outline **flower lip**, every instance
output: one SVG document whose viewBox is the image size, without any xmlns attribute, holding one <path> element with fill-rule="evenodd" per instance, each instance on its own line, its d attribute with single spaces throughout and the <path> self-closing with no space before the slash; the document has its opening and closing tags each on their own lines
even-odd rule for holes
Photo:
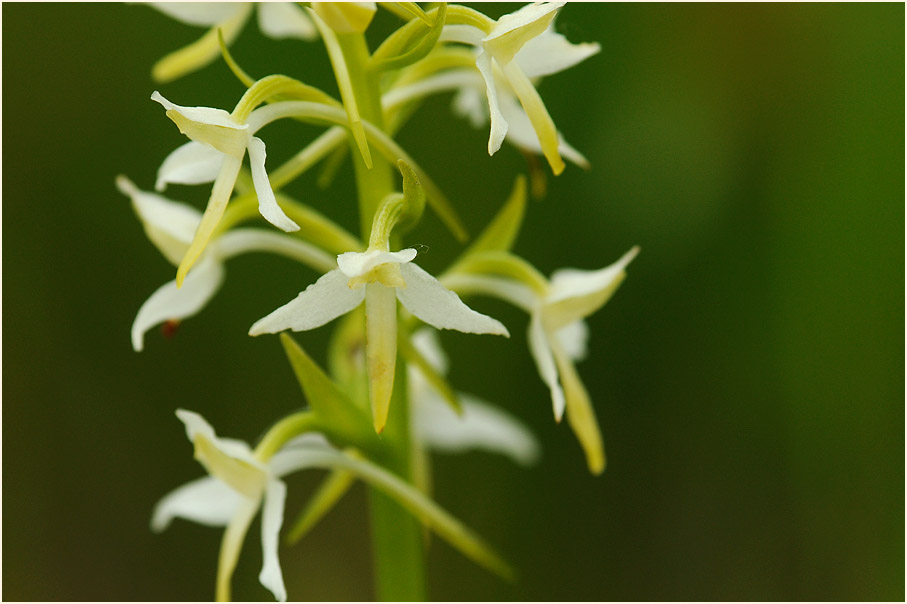
<svg viewBox="0 0 907 604">
<path fill-rule="evenodd" d="M 391 263 L 399 264 L 411 262 L 416 256 L 416 249 L 408 248 L 397 252 L 391 252 L 380 250 L 371 250 L 364 252 L 345 252 L 337 257 L 338 266 L 342 273 L 351 279 L 365 275 L 380 265 Z"/>
</svg>

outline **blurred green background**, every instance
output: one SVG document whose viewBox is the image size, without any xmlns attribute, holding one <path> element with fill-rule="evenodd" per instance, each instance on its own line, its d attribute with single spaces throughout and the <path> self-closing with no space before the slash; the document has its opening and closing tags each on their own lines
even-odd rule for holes
<svg viewBox="0 0 907 604">
<path fill-rule="evenodd" d="M 503 320 L 514 335 L 510 341 L 444 332 L 456 384 L 521 416 L 544 443 L 544 459 L 529 471 L 486 453 L 436 458 L 436 499 L 506 554 L 521 571 L 518 583 L 505 584 L 435 539 L 429 553 L 429 594 L 439 600 L 904 600 L 904 6 L 900 4 L 636 5 L 583 3 L 564 8 L 557 27 L 573 41 L 599 41 L 603 52 L 570 71 L 547 79 L 539 88 L 561 131 L 593 163 L 589 173 L 572 166 L 548 184 L 548 197 L 532 204 L 516 250 L 547 273 L 563 265 L 598 269 L 637 243 L 643 249 L 613 301 L 591 319 L 590 358 L 579 365 L 603 426 L 610 465 L 603 477 L 590 477 L 569 427 L 552 422 L 550 400 L 525 347 L 526 316 L 502 304 L 477 298 L 472 305 Z M 256 255 L 232 260 L 226 286 L 202 314 L 184 323 L 173 340 L 151 331 L 142 354 L 132 352 L 128 331 L 139 305 L 174 272 L 147 240 L 113 178 L 122 172 L 149 190 L 162 158 L 184 140 L 150 97 L 152 63 L 202 33 L 138 5 L 3 4 L 3 598 L 9 600 L 190 600 L 211 598 L 220 531 L 180 521 L 159 536 L 148 529 L 152 505 L 172 488 L 202 474 L 173 410 L 183 406 L 203 413 L 222 434 L 254 441 L 273 420 L 304 404 L 276 338 L 247 338 L 248 325 L 297 294 L 316 274 L 279 259 Z M 450 115 L 449 95 L 428 101 L 399 139 L 438 181 L 475 233 L 499 207 L 527 160 L 507 144 L 493 159 L 484 153 L 487 134 Z M 359 485 L 300 545 L 280 551 L 291 599 L 369 600 L 373 593 L 365 495 Z M 252 22 L 232 48 L 239 62 L 255 76 L 280 71 L 335 92 L 321 45 L 264 39 Z M 231 108 L 243 90 L 221 62 L 159 90 L 177 103 Z M 307 177 L 289 190 L 353 229 L 349 165 L 329 192 Z M 419 263 L 430 272 L 441 271 L 460 249 L 431 214 L 408 241 L 430 247 Z M 261 545 L 249 538 L 234 581 L 236 598 L 270 599 L 257 580 Z M 265 131 L 271 166 L 287 157 L 317 130 L 293 127 Z M 302 504 L 322 475 L 312 472 L 291 477 L 288 517 Z M 321 360 L 330 328 L 297 338 Z M 174 187 L 169 195 L 203 205 L 206 187 Z M 375 29 L 385 31 L 395 20 L 382 12 Z M 493 17 L 515 8 L 489 4 Z"/>
</svg>

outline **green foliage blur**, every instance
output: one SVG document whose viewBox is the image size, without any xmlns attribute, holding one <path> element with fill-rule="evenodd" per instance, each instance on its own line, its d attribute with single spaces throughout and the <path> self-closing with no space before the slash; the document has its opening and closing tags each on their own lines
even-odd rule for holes
<svg viewBox="0 0 907 604">
<path fill-rule="evenodd" d="M 572 41 L 599 41 L 603 52 L 573 69 L 547 79 L 539 89 L 561 131 L 593 164 L 588 173 L 571 165 L 560 178 L 547 177 L 547 198 L 532 202 L 516 250 L 546 273 L 563 266 L 602 268 L 636 243 L 643 249 L 614 299 L 591 319 L 590 359 L 578 364 L 603 426 L 609 465 L 603 477 L 591 477 L 569 427 L 553 422 L 550 400 L 525 347 L 526 316 L 500 303 L 476 298 L 472 306 L 505 322 L 512 340 L 443 333 L 455 384 L 523 417 L 544 444 L 543 461 L 528 471 L 488 454 L 435 458 L 435 496 L 440 503 L 506 554 L 521 573 L 511 585 L 481 570 L 437 539 L 429 547 L 429 594 L 441 600 L 903 600 L 904 594 L 904 6 L 900 4 L 579 4 L 563 8 L 557 28 Z M 152 330 L 140 355 L 130 348 L 129 327 L 142 301 L 175 273 L 148 241 L 114 179 L 121 172 L 151 190 L 159 162 L 184 139 L 150 98 L 152 62 L 203 33 L 138 4 L 3 4 L 3 598 L 9 600 L 210 600 L 221 531 L 178 521 L 160 536 L 149 532 L 150 509 L 165 492 L 203 473 L 173 412 L 180 406 L 200 412 L 224 435 L 254 441 L 276 419 L 304 404 L 276 337 L 248 338 L 251 323 L 290 299 L 317 275 L 281 259 L 252 255 L 231 261 L 226 286 L 202 314 L 183 323 L 173 339 Z M 488 129 L 475 130 L 451 114 L 447 95 L 431 99 L 400 134 L 400 141 L 456 203 L 473 235 L 495 213 L 528 161 L 507 143 L 493 159 L 484 152 Z M 280 552 L 291 599 L 360 600 L 373 598 L 365 490 L 359 485 L 304 541 Z M 256 77 L 279 71 L 335 92 L 321 44 L 263 39 L 253 21 L 232 48 L 238 62 Z M 232 108 L 243 89 L 222 62 L 159 89 L 174 103 Z M 356 222 L 349 162 L 328 191 L 316 187 L 317 169 L 289 191 L 352 229 Z M 428 247 L 419 264 L 437 273 L 461 250 L 431 212 L 407 240 Z M 254 524 L 234 580 L 235 598 L 269 599 L 256 579 L 262 553 Z M 279 162 L 308 141 L 316 129 L 292 126 L 264 130 L 270 162 Z M 323 475 L 312 472 L 291 477 L 287 525 Z M 329 327 L 296 338 L 322 363 Z M 173 187 L 169 196 L 204 205 L 207 187 Z M 396 20 L 380 10 L 375 33 L 388 32 Z M 486 5 L 493 17 L 516 7 Z"/>
</svg>

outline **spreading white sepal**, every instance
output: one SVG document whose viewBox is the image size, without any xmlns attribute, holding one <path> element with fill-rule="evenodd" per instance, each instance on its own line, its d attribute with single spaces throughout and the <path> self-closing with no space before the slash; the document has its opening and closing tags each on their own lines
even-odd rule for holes
<svg viewBox="0 0 907 604">
<path fill-rule="evenodd" d="M 151 527 L 153 531 L 160 532 L 166 529 L 174 518 L 181 518 L 205 525 L 217 527 L 226 526 L 237 510 L 242 498 L 237 492 L 221 481 L 211 476 L 207 476 L 188 483 L 172 491 L 157 503 L 152 516 Z"/>
<path fill-rule="evenodd" d="M 294 3 L 288 2 L 264 2 L 258 4 L 258 24 L 262 32 L 273 39 L 296 38 L 311 41 L 318 37 L 317 29 L 302 9 Z"/>
<path fill-rule="evenodd" d="M 220 171 L 225 155 L 208 145 L 194 141 L 189 141 L 176 149 L 167 156 L 158 171 L 155 189 L 160 192 L 165 190 L 168 184 L 182 184 L 189 185 L 202 184 L 214 181 Z"/>
<path fill-rule="evenodd" d="M 177 287 L 175 280 L 170 281 L 159 288 L 142 304 L 132 326 L 131 335 L 133 348 L 138 352 L 142 351 L 144 334 L 152 327 L 169 320 L 181 320 L 197 314 L 217 292 L 223 282 L 224 272 L 222 265 L 210 256 L 196 265 L 188 275 L 181 288 Z"/>
<path fill-rule="evenodd" d="M 509 338 L 509 333 L 505 326 L 496 320 L 473 310 L 463 303 L 455 293 L 447 289 L 435 278 L 415 264 L 402 264 L 400 269 L 406 283 L 406 288 L 397 288 L 397 297 L 404 307 L 421 320 L 438 329 L 452 329 L 466 333 L 502 335 Z"/>
<path fill-rule="evenodd" d="M 242 8 L 241 3 L 219 2 L 151 2 L 147 4 L 162 13 L 176 20 L 189 25 L 210 27 L 225 22 L 237 14 Z"/>
</svg>

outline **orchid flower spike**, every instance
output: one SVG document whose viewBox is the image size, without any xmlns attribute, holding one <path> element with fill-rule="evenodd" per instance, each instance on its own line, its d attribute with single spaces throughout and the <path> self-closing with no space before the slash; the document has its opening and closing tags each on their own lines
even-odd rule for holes
<svg viewBox="0 0 907 604">
<path fill-rule="evenodd" d="M 554 272 L 543 294 L 515 280 L 469 273 L 455 273 L 444 279 L 445 285 L 463 294 L 478 293 L 494 296 L 514 304 L 531 314 L 527 339 L 532 356 L 542 379 L 550 389 L 555 418 L 559 422 L 565 414 L 585 453 L 590 471 L 597 474 L 605 469 L 605 454 L 599 427 L 590 398 L 573 363 L 585 357 L 588 331 L 583 319 L 594 313 L 608 301 L 626 276 L 625 269 L 638 253 L 639 247 L 634 247 L 613 264 L 597 271 L 562 269 Z"/>
<path fill-rule="evenodd" d="M 259 27 L 262 32 L 272 38 L 296 38 L 310 41 L 317 38 L 317 31 L 304 11 L 294 3 L 286 2 L 242 3 L 219 2 L 153 2 L 148 4 L 160 12 L 188 25 L 210 27 L 209 31 L 199 40 L 160 59 L 152 69 L 152 75 L 156 82 L 164 83 L 174 80 L 209 65 L 221 56 L 217 32 L 221 31 L 225 44 L 230 45 L 239 35 L 256 7 Z"/>
<path fill-rule="evenodd" d="M 231 114 L 223 110 L 205 107 L 184 107 L 171 103 L 156 91 L 150 97 L 165 108 L 167 115 L 191 141 L 175 150 L 164 162 L 158 177 L 158 189 L 166 182 L 208 182 L 216 169 L 212 191 L 205 213 L 190 245 L 178 268 L 176 282 L 180 287 L 188 271 L 201 254 L 224 211 L 232 193 L 245 154 L 248 149 L 254 187 L 259 201 L 259 210 L 264 218 L 282 230 L 289 232 L 298 230 L 299 226 L 285 215 L 278 205 L 265 169 L 266 150 L 264 142 L 254 135 L 254 130 L 249 123 L 239 121 Z"/>
<path fill-rule="evenodd" d="M 229 230 L 214 239 L 188 274 L 182 286 L 178 288 L 175 280 L 162 285 L 142 304 L 132 326 L 132 345 L 137 352 L 143 349 L 144 335 L 150 328 L 169 320 L 181 320 L 197 314 L 216 294 L 223 282 L 225 272 L 224 264 L 227 259 L 246 252 L 271 252 L 297 260 L 321 272 L 333 269 L 336 265 L 333 257 L 320 249 L 299 239 L 261 229 L 244 228 Z M 115 182 L 120 191 L 131 198 L 133 206 L 150 240 L 172 264 L 178 265 L 185 255 L 202 220 L 202 214 L 190 205 L 173 201 L 151 192 L 142 191 L 125 176 L 119 176 Z"/>
<path fill-rule="evenodd" d="M 266 333 L 275 333 L 288 329 L 299 331 L 315 329 L 356 308 L 365 301 L 366 307 L 367 356 L 371 388 L 370 392 L 375 429 L 381 433 L 386 422 L 394 378 L 397 340 L 397 300 L 416 317 L 438 329 L 454 329 L 465 333 L 509 335 L 507 329 L 497 320 L 472 310 L 461 301 L 457 295 L 440 284 L 435 278 L 412 262 L 418 253 L 413 248 L 394 252 L 372 248 L 365 252 L 347 252 L 337 257 L 338 269 L 328 272 L 291 301 L 253 324 L 249 333 L 254 336 Z"/>
</svg>

